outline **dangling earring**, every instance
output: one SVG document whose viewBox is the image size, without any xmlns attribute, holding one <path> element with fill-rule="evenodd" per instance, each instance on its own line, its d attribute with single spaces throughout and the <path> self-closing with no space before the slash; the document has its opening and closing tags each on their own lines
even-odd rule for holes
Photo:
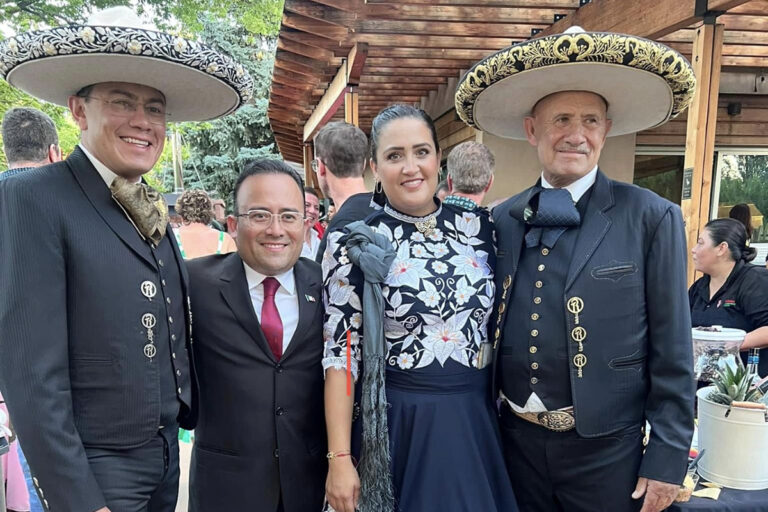
<svg viewBox="0 0 768 512">
<path fill-rule="evenodd" d="M 382 209 L 386 202 L 386 197 L 384 193 L 382 184 L 380 180 L 376 179 L 374 187 L 374 192 L 371 199 L 370 206 L 375 209 Z"/>
</svg>

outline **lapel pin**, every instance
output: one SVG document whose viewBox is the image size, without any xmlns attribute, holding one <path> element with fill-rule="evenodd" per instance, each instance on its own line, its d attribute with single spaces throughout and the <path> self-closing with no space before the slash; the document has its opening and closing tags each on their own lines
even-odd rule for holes
<svg viewBox="0 0 768 512">
<path fill-rule="evenodd" d="M 307 301 L 311 303 L 315 303 L 316 301 L 315 297 L 312 296 L 308 294 L 305 294 L 305 297 Z"/>
</svg>

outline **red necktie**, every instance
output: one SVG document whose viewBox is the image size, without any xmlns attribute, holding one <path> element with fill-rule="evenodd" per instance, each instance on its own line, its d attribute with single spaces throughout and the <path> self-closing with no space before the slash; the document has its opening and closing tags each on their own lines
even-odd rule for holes
<svg viewBox="0 0 768 512">
<path fill-rule="evenodd" d="M 268 277 L 263 280 L 264 300 L 261 313 L 261 328 L 276 359 L 279 361 L 282 355 L 283 335 L 283 325 L 275 303 L 275 294 L 280 285 L 278 281 L 273 277 Z"/>
</svg>

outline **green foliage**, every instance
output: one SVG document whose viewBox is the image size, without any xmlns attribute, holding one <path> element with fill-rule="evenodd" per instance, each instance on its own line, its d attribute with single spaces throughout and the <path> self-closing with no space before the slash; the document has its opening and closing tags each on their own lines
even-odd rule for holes
<svg viewBox="0 0 768 512">
<path fill-rule="evenodd" d="M 143 20 L 154 23 L 158 28 L 202 41 L 230 55 L 247 69 L 254 79 L 253 99 L 236 113 L 219 120 L 202 123 L 183 123 L 169 126 L 169 131 L 178 130 L 182 137 L 182 153 L 184 184 L 186 188 L 203 188 L 231 203 L 231 195 L 236 179 L 245 163 L 254 158 L 266 157 L 279 158 L 266 114 L 276 42 L 283 8 L 283 0 L 183 0 L 172 2 L 157 0 L 132 0 L 131 4 Z M 0 2 L 0 15 L 5 27 L 16 32 L 85 21 L 92 11 L 118 5 L 126 5 L 125 0 L 63 0 L 53 3 L 42 0 L 21 0 L 14 2 Z M 40 102 L 0 81 L 0 117 L 12 106 L 30 106 L 46 111 L 54 120 L 59 131 L 62 147 L 65 153 L 71 152 L 79 138 L 79 131 L 64 108 Z M 155 168 L 145 176 L 151 184 L 164 191 L 174 191 L 173 158 L 169 139 Z"/>
<path fill-rule="evenodd" d="M 183 157 L 184 175 L 185 188 L 202 188 L 227 201 L 228 205 L 232 204 L 231 196 L 237 177 L 246 163 L 255 158 L 281 158 L 275 151 L 274 139 L 267 119 L 268 93 L 274 60 L 274 38 L 259 38 L 225 20 L 209 19 L 205 20 L 201 37 L 211 45 L 229 54 L 244 65 L 254 79 L 253 100 L 233 114 L 217 120 L 205 123 L 180 123 L 172 127 L 181 133 L 184 146 L 189 149 L 189 155 Z M 161 160 L 163 181 L 165 190 L 173 190 L 173 174 L 170 160 Z"/>
<path fill-rule="evenodd" d="M 50 116 L 57 128 L 60 146 L 65 156 L 73 150 L 79 139 L 79 130 L 66 109 L 52 104 L 40 101 L 10 86 L 7 82 L 0 80 L 0 119 L 4 116 L 5 112 L 14 107 L 29 107 L 41 110 Z M 0 150 L 0 170 L 4 170 L 7 166 L 4 153 Z M 0 133 L 0 145 L 2 145 L 2 137 Z"/>
<path fill-rule="evenodd" d="M 766 230 L 766 222 L 768 222 L 768 155 L 737 155 L 736 160 L 736 169 L 721 179 L 719 204 L 753 203 L 764 216 L 763 234 Z M 762 237 L 759 241 L 765 241 Z"/>
<path fill-rule="evenodd" d="M 220 19 L 229 19 L 252 34 L 263 35 L 275 35 L 279 30 L 284 0 L 230 0 L 225 2 L 213 0 L 178 0 L 171 2 L 160 0 L 133 0 L 129 2 L 125 0 L 65 0 L 54 2 L 43 0 L 19 0 L 11 2 L 5 1 L 0 2 L 0 18 L 6 26 L 11 27 L 17 32 L 67 24 L 75 24 L 84 22 L 92 11 L 114 6 L 131 5 L 142 18 L 150 20 L 160 29 L 193 35 L 203 30 L 203 23 L 200 18 L 201 13 Z"/>
<path fill-rule="evenodd" d="M 734 367 L 730 364 L 725 364 L 723 367 L 718 369 L 714 381 L 716 389 L 709 394 L 707 398 L 716 403 L 728 406 L 734 401 L 741 402 L 758 402 L 761 397 L 760 391 L 752 387 L 753 376 L 748 375 L 746 369 L 741 363 Z"/>
</svg>

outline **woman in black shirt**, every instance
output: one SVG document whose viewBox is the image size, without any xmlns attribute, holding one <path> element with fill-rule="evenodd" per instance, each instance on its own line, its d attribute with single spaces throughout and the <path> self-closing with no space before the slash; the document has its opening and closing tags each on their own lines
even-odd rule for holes
<svg viewBox="0 0 768 512">
<path fill-rule="evenodd" d="M 756 250 L 748 246 L 745 228 L 741 222 L 731 219 L 716 219 L 708 223 L 702 231 L 692 252 L 695 268 L 705 274 L 688 289 L 693 327 L 719 325 L 725 327 L 742 329 L 748 333 L 741 347 L 742 358 L 746 361 L 744 352 L 751 348 L 768 347 L 768 271 L 764 267 L 748 264 L 755 258 Z M 768 353 L 761 353 L 758 372 L 761 377 L 768 374 Z"/>
</svg>

